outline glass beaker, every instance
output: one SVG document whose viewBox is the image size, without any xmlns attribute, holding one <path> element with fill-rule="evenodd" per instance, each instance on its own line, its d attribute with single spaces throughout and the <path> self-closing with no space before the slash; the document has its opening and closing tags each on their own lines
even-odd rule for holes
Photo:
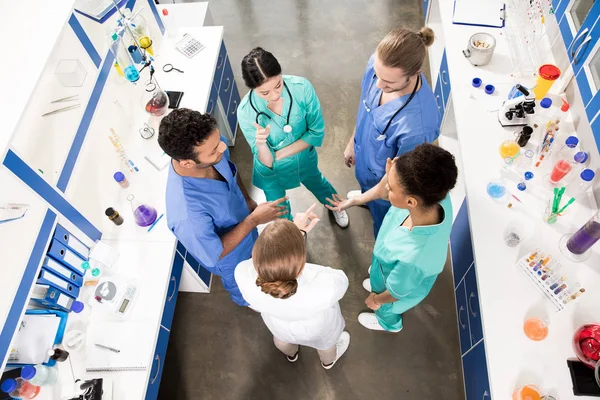
<svg viewBox="0 0 600 400">
<path fill-rule="evenodd" d="M 116 62 L 123 73 L 126 79 L 131 82 L 137 82 L 140 76 L 138 71 L 127 49 L 127 47 L 120 36 L 114 31 L 109 38 L 109 48 L 115 57 Z"/>
<path fill-rule="evenodd" d="M 550 175 L 550 183 L 554 185 L 563 179 L 572 169 L 572 165 L 568 160 L 561 159 L 556 162 Z"/>
<path fill-rule="evenodd" d="M 526 385 L 517 389 L 513 393 L 512 400 L 542 400 L 542 395 L 540 389 L 534 385 Z"/>
<path fill-rule="evenodd" d="M 511 140 L 507 140 L 501 143 L 499 150 L 499 153 L 503 160 L 504 159 L 509 158 L 514 160 L 519 154 L 520 152 L 520 147 L 515 141 Z"/>
<path fill-rule="evenodd" d="M 150 225 L 155 221 L 157 217 L 157 213 L 156 209 L 148 205 L 142 204 L 135 200 L 135 195 L 131 194 L 126 198 L 130 203 L 134 218 L 137 225 L 142 227 L 146 227 Z"/>
<path fill-rule="evenodd" d="M 574 261 L 582 261 L 588 258 L 590 254 L 590 249 L 600 238 L 600 209 L 576 232 L 574 234 L 564 236 L 558 246 L 566 257 Z"/>
<path fill-rule="evenodd" d="M 150 79 L 145 84 L 145 90 L 142 96 L 142 105 L 145 111 L 154 116 L 161 116 L 166 112 L 169 106 L 169 99 L 167 95 L 160 87 L 155 77 L 151 75 Z"/>
</svg>

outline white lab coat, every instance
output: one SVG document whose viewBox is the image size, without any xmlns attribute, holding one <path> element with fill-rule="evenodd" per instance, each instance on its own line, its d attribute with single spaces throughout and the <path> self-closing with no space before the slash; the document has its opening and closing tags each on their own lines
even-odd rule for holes
<svg viewBox="0 0 600 400">
<path fill-rule="evenodd" d="M 286 299 L 278 299 L 262 292 L 260 287 L 256 286 L 257 273 L 254 267 L 252 259 L 239 263 L 235 271 L 235 278 L 242 295 L 252 308 L 261 313 L 262 318 L 273 335 L 278 339 L 287 343 L 309 346 L 321 350 L 331 349 L 337 342 L 345 326 L 345 322 L 338 302 L 344 295 L 348 287 L 348 279 L 343 271 L 308 263 L 298 278 L 298 289 L 294 295 Z"/>
</svg>

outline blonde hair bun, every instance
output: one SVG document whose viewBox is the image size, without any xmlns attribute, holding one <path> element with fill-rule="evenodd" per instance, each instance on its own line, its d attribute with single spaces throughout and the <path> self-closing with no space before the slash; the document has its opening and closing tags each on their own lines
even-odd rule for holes
<svg viewBox="0 0 600 400">
<path fill-rule="evenodd" d="M 281 281 L 267 282 L 258 277 L 256 283 L 261 289 L 262 293 L 268 294 L 275 298 L 284 299 L 288 298 L 295 294 L 298 287 L 298 283 L 296 279 L 285 281 Z"/>
<path fill-rule="evenodd" d="M 431 28 L 427 27 L 422 27 L 418 33 L 418 34 L 424 42 L 425 46 L 429 47 L 430 46 L 434 43 L 435 37 L 434 32 Z"/>
</svg>

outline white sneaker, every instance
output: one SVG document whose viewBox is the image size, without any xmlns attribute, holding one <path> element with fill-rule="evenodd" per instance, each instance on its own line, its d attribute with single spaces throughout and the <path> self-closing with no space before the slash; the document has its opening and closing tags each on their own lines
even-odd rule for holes
<svg viewBox="0 0 600 400">
<path fill-rule="evenodd" d="M 357 197 L 361 195 L 362 193 L 362 191 L 360 190 L 352 190 L 347 193 L 347 199 L 349 200 Z"/>
<path fill-rule="evenodd" d="M 359 314 L 358 319 L 359 323 L 366 328 L 371 330 L 391 332 L 394 333 L 400 332 L 402 328 L 397 330 L 385 330 L 379 323 L 374 313 L 372 312 L 364 312 Z"/>
<path fill-rule="evenodd" d="M 332 212 L 336 222 L 339 227 L 344 228 L 348 227 L 349 223 L 349 217 L 346 211 L 344 210 L 340 212 L 336 211 L 330 211 Z"/>
<path fill-rule="evenodd" d="M 335 364 L 343 355 L 347 350 L 349 346 L 350 342 L 350 334 L 344 330 L 341 335 L 336 344 L 336 358 L 331 364 L 327 365 L 321 364 L 324 369 L 328 370 L 332 368 Z"/>
<path fill-rule="evenodd" d="M 365 290 L 370 293 L 372 290 L 370 280 L 368 277 L 367 279 L 363 280 L 362 285 Z"/>
<path fill-rule="evenodd" d="M 372 268 L 371 264 L 368 268 L 368 273 L 370 276 L 371 272 L 371 266 Z"/>
</svg>

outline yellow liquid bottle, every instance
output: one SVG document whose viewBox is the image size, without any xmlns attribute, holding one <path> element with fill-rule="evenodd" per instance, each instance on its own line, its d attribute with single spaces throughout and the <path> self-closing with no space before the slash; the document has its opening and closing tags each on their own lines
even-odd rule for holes
<svg viewBox="0 0 600 400">
<path fill-rule="evenodd" d="M 153 56 L 154 54 L 152 46 L 152 40 L 147 36 L 141 36 L 139 39 L 139 43 L 142 49 L 145 49 L 149 54 Z"/>
</svg>

